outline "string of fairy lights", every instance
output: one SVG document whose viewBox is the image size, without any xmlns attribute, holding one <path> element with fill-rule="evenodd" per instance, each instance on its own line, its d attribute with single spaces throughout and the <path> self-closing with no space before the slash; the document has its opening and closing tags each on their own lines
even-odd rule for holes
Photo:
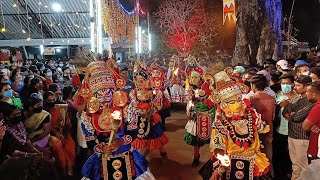
<svg viewBox="0 0 320 180">
<path fill-rule="evenodd" d="M 83 3 L 82 5 L 83 9 L 87 9 L 87 11 L 81 12 L 70 12 L 70 6 L 57 3 L 67 1 L 55 0 L 57 2 L 49 5 L 47 0 L 24 0 L 24 5 L 18 0 L 8 0 L 6 1 L 0 0 L 0 8 L 1 12 L 0 25 L 0 31 L 4 36 L 12 34 L 16 34 L 16 37 L 22 37 L 29 41 L 33 39 L 42 39 L 43 44 L 47 40 L 48 36 L 68 43 L 79 38 L 83 38 L 91 33 L 91 21 L 90 12 L 88 12 L 91 1 L 89 0 L 71 0 L 66 3 L 73 4 Z M 119 0 L 101 0 L 102 8 L 101 7 L 102 22 L 103 30 L 109 34 L 112 38 L 113 43 L 124 42 L 129 45 L 136 43 L 136 47 L 139 47 L 137 53 L 141 53 L 143 51 L 151 50 L 151 36 L 149 31 L 149 27 L 147 31 L 141 29 L 139 25 L 139 14 L 146 14 L 142 9 L 138 0 L 133 8 L 129 9 L 121 4 Z M 9 24 L 8 21 L 17 21 Z M 137 38 L 139 43 L 141 45 L 137 45 Z M 50 44 L 55 44 L 51 40 Z M 14 18 L 9 16 L 15 16 Z M 127 41 L 121 41 L 125 39 Z M 21 33 L 21 35 L 16 33 Z"/>
<path fill-rule="evenodd" d="M 0 21 L 0 32 L 5 35 L 10 34 L 22 33 L 28 42 L 33 38 L 32 35 L 33 30 L 40 33 L 40 37 L 44 44 L 45 40 L 44 26 L 46 26 L 49 31 L 51 35 L 55 36 L 56 38 L 60 38 L 62 42 L 70 42 L 71 38 L 75 39 L 74 34 L 77 34 L 83 37 L 85 34 L 90 32 L 90 17 L 89 13 L 83 12 L 82 13 L 76 12 L 67 12 L 60 4 L 56 3 L 52 4 L 51 9 L 45 0 L 25 0 L 25 6 L 20 5 L 18 0 L 12 0 L 10 1 L 0 1 L 1 18 Z M 19 28 L 18 29 L 14 26 L 10 26 L 10 27 L 6 24 L 9 20 L 5 14 L 4 9 L 9 9 L 8 5 L 9 6 L 16 10 L 17 19 Z M 37 15 L 39 20 L 37 23 L 38 27 L 34 24 L 32 24 L 34 15 Z M 37 7 L 34 12 L 30 12 L 30 7 L 33 7 L 35 1 L 37 3 Z M 89 0 L 76 0 L 76 3 L 83 3 L 87 5 Z M 49 43 L 53 45 L 53 42 Z M 33 37 L 36 38 L 40 39 L 37 37 Z"/>
</svg>

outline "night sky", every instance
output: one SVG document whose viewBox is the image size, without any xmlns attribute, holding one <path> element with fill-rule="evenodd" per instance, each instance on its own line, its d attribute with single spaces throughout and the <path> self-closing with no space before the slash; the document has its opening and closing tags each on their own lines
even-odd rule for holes
<svg viewBox="0 0 320 180">
<path fill-rule="evenodd" d="M 320 9 L 319 0 L 296 0 L 293 12 L 294 19 L 293 20 L 293 26 L 298 29 L 300 31 L 297 37 L 296 38 L 300 41 L 304 41 L 309 42 L 311 46 L 316 46 L 318 42 L 320 34 Z M 289 16 L 293 0 L 282 0 L 283 6 L 283 13 L 288 15 Z"/>
<path fill-rule="evenodd" d="M 295 0 L 295 5 L 293 11 L 293 15 L 294 17 L 293 22 L 293 26 L 299 30 L 298 36 L 296 37 L 299 41 L 304 42 L 302 41 L 309 42 L 311 46 L 316 46 L 318 42 L 320 34 L 320 7 L 319 0 Z M 140 4 L 147 9 L 151 9 L 151 13 L 156 11 L 158 6 L 163 0 L 140 0 Z M 292 3 L 293 0 L 282 0 L 283 6 L 283 15 L 287 14 L 289 16 Z M 211 0 L 214 1 L 220 1 L 221 3 L 221 9 L 222 7 L 222 0 Z"/>
</svg>

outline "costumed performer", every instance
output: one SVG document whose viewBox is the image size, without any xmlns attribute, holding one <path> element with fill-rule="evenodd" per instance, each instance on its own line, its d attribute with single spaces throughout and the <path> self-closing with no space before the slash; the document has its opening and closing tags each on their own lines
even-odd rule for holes
<svg viewBox="0 0 320 180">
<path fill-rule="evenodd" d="M 123 122 L 124 116 L 123 107 L 126 103 L 127 98 L 123 92 L 116 89 L 122 89 L 125 84 L 125 80 L 120 76 L 114 61 L 96 61 L 92 54 L 89 57 L 91 63 L 87 66 L 86 75 L 78 93 L 77 103 L 86 104 L 85 113 L 82 114 L 82 128 L 89 148 L 93 148 L 95 152 L 86 162 L 83 166 L 82 171 L 83 179 L 97 180 L 120 179 L 154 180 L 153 176 L 148 170 L 148 161 L 138 151 L 131 147 L 130 143 L 135 139 L 136 132 L 131 131 L 127 131 L 127 125 Z M 87 58 L 88 51 L 80 54 L 86 54 L 84 58 Z M 109 65 L 112 64 L 113 68 Z"/>
<path fill-rule="evenodd" d="M 259 179 L 272 179 L 268 177 L 270 163 L 267 157 L 260 150 L 260 143 L 259 134 L 267 133 L 270 129 L 261 119 L 254 108 L 250 107 L 250 103 L 242 101 L 242 94 L 248 92 L 248 87 L 243 84 L 234 81 L 229 78 L 233 72 L 232 68 L 228 68 L 224 71 L 222 71 L 214 75 L 214 84 L 213 97 L 219 104 L 215 116 L 211 137 L 210 147 L 211 155 L 211 159 L 199 172 L 205 180 L 211 179 L 215 180 L 222 179 L 244 179 L 248 180 Z"/>
<path fill-rule="evenodd" d="M 156 150 L 160 150 L 161 157 L 167 157 L 167 154 L 164 149 L 163 146 L 168 143 L 168 139 L 163 130 L 161 123 L 161 118 L 157 111 L 162 107 L 157 107 L 159 103 L 154 103 L 155 97 L 162 97 L 157 95 L 156 91 L 154 91 L 152 87 L 150 82 L 150 78 L 147 72 L 145 66 L 144 68 L 140 61 L 135 64 L 134 81 L 136 88 L 130 92 L 130 103 L 127 112 L 128 130 L 134 129 L 138 128 L 137 138 L 132 142 L 132 146 L 133 146 L 140 150 L 146 148 L 146 155 L 150 152 Z"/>
<path fill-rule="evenodd" d="M 185 102 L 185 94 L 184 96 L 185 91 L 182 85 L 181 75 L 180 71 L 179 62 L 179 57 L 175 55 L 173 55 L 170 60 L 168 66 L 167 79 L 169 83 L 171 99 L 173 103 L 181 103 Z"/>
<path fill-rule="evenodd" d="M 166 118 L 171 116 L 170 111 L 171 100 L 170 97 L 169 93 L 166 87 L 165 86 L 165 74 L 163 70 L 155 61 L 154 63 L 152 63 L 149 69 L 150 81 L 153 88 L 156 95 L 155 100 L 154 98 L 155 107 L 159 107 L 158 112 L 158 113 L 161 117 L 161 122 L 163 126 L 164 131 L 165 129 L 165 120 Z"/>
<path fill-rule="evenodd" d="M 186 88 L 186 99 L 188 100 L 187 107 L 187 115 L 189 118 L 189 120 L 185 127 L 186 131 L 184 138 L 185 142 L 189 145 L 194 146 L 194 158 L 192 164 L 193 167 L 198 166 L 200 162 L 200 147 L 210 143 L 211 131 L 211 127 L 214 116 L 214 104 L 209 98 L 211 94 L 210 86 L 209 82 L 203 83 L 202 77 L 203 71 L 197 64 L 195 57 L 189 56 L 187 60 L 187 64 L 186 73 L 187 77 Z"/>
</svg>

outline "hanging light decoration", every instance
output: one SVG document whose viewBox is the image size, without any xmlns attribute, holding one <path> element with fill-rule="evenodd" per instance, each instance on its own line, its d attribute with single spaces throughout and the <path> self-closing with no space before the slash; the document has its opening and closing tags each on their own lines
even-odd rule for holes
<svg viewBox="0 0 320 180">
<path fill-rule="evenodd" d="M 102 19 L 104 30 L 104 31 L 108 33 L 112 38 L 113 43 L 117 43 L 121 40 L 127 39 L 128 40 L 128 44 L 131 44 L 135 39 L 135 16 L 133 15 L 135 11 L 135 9 L 131 10 L 126 9 L 118 0 L 104 0 L 103 3 L 102 8 L 103 6 L 102 13 Z"/>
</svg>

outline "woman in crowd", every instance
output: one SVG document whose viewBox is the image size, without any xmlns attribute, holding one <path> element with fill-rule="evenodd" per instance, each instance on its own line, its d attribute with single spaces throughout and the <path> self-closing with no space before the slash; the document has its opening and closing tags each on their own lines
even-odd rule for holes
<svg viewBox="0 0 320 180">
<path fill-rule="evenodd" d="M 74 93 L 74 88 L 72 86 L 68 86 L 63 88 L 63 101 L 67 102 L 68 106 L 68 115 L 70 119 L 72 127 L 71 130 L 71 134 L 73 139 L 75 140 L 76 138 L 77 123 L 77 119 L 76 115 L 78 110 L 78 106 L 77 105 L 74 101 L 73 99 Z"/>
<path fill-rule="evenodd" d="M 50 85 L 48 89 L 48 91 L 49 91 L 53 92 L 57 101 L 56 103 L 59 104 L 65 104 L 65 102 L 63 100 L 63 94 L 61 88 L 58 84 L 54 83 L 55 84 Z"/>
<path fill-rule="evenodd" d="M 38 78 L 36 77 L 32 79 L 30 83 L 30 90 L 27 97 L 30 97 L 30 95 L 35 93 L 36 95 L 37 93 L 41 100 L 42 98 L 43 100 L 43 82 Z"/>
<path fill-rule="evenodd" d="M 21 112 L 16 106 L 7 104 L 9 105 L 3 108 L 7 109 L 3 112 L 4 118 L 5 123 L 7 124 L 6 133 L 3 140 L 2 144 L 2 148 L 1 148 L 4 153 L 10 156 L 16 156 L 20 157 L 31 156 L 39 155 L 41 154 L 39 150 L 34 146 L 29 138 L 28 138 L 26 129 L 23 123 L 22 122 L 23 118 L 22 117 Z"/>
<path fill-rule="evenodd" d="M 52 76 L 53 75 L 51 69 L 45 69 L 43 72 L 43 74 L 46 80 L 45 79 L 45 84 L 46 88 L 50 88 L 48 87 L 53 83 Z"/>
<path fill-rule="evenodd" d="M 26 119 L 24 122 L 26 129 L 28 133 L 28 137 L 34 145 L 38 147 L 39 150 L 43 152 L 46 158 L 50 158 L 50 151 L 48 147 L 49 137 L 50 139 L 51 125 L 51 117 L 49 113 L 47 111 L 43 110 L 43 102 L 37 94 L 32 94 L 27 103 L 25 108 L 24 115 Z"/>
<path fill-rule="evenodd" d="M 17 92 L 21 91 L 21 90 L 23 86 L 23 76 L 21 76 L 20 68 L 13 70 L 10 77 L 11 85 L 13 90 Z"/>
<path fill-rule="evenodd" d="M 55 157 L 58 161 L 58 166 L 63 172 L 63 176 L 73 176 L 73 172 L 75 161 L 75 144 L 72 138 L 70 133 L 71 127 L 71 123 L 67 112 L 68 106 L 67 104 L 57 104 L 57 100 L 55 95 L 52 91 L 47 91 L 44 95 L 45 104 L 48 112 L 52 115 L 52 128 L 50 142 L 50 146 L 52 147 L 53 153 Z"/>
<path fill-rule="evenodd" d="M 23 106 L 21 101 L 20 98 L 16 97 L 14 97 L 14 94 L 12 89 L 11 88 L 10 84 L 6 83 L 0 83 L 0 101 L 5 102 L 9 104 L 14 105 L 20 109 L 20 110 L 23 109 Z"/>
<path fill-rule="evenodd" d="M 11 83 L 7 75 L 4 74 L 0 74 L 0 82 L 3 83 L 7 83 L 11 84 Z"/>
</svg>

